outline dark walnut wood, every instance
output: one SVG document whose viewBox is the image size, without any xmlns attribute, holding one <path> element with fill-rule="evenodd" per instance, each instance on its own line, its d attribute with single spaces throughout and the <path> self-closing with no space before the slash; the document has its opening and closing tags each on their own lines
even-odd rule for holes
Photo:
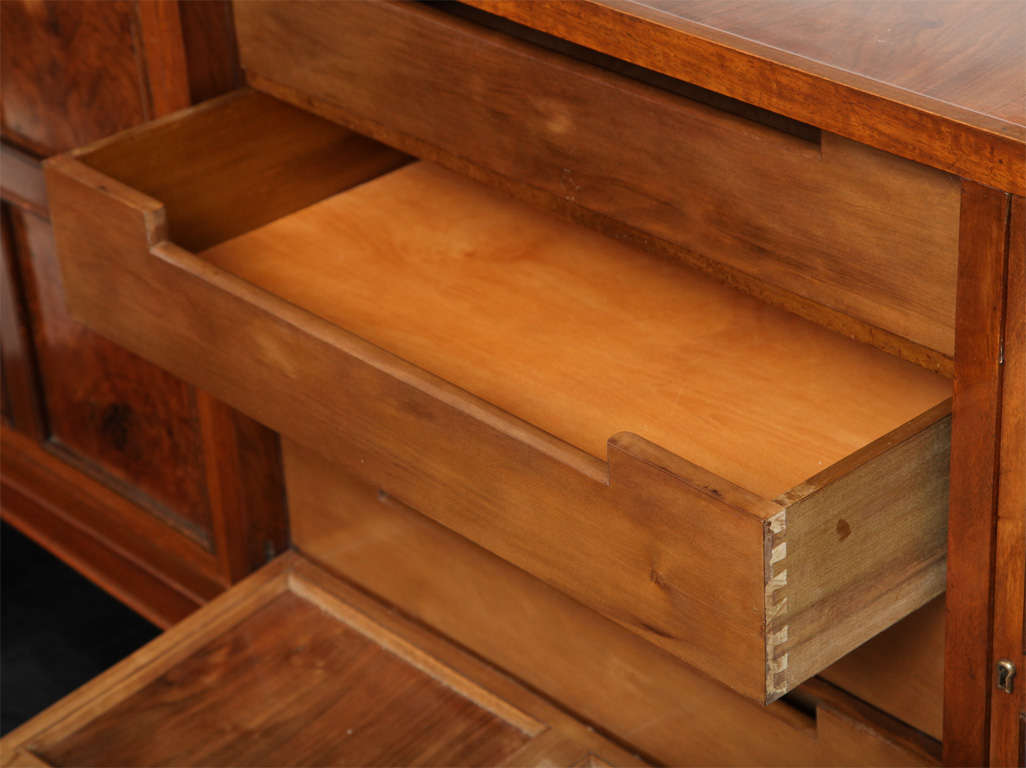
<svg viewBox="0 0 1026 768">
<path fill-rule="evenodd" d="M 991 764 L 997 766 L 1017 766 L 1024 762 L 1026 746 L 1023 736 L 1023 720 L 1026 709 L 1026 685 L 1018 675 L 1026 675 L 1026 638 L 1024 634 L 1024 585 L 1026 558 L 1026 199 L 1017 197 L 1012 200 L 1007 268 L 1008 279 L 1006 313 L 1004 324 L 1004 357 L 1000 438 L 1000 471 L 998 493 L 996 544 L 997 573 L 995 578 L 993 660 L 1005 658 L 1014 662 L 1019 670 L 1014 691 L 1010 694 L 991 688 Z"/>
<path fill-rule="evenodd" d="M 35 356 L 27 323 L 27 312 L 23 298 L 20 275 L 14 262 L 9 212 L 5 203 L 0 210 L 0 311 L 0 351 L 2 355 L 2 369 L 3 414 L 8 424 L 37 439 L 44 439 L 46 432 L 39 391 Z"/>
<path fill-rule="evenodd" d="M 191 0 L 178 4 L 180 19 L 188 69 L 190 99 L 195 104 L 237 88 L 242 84 L 242 75 L 235 49 L 235 34 L 230 1 L 226 0 Z"/>
<path fill-rule="evenodd" d="M 153 2 L 2 2 L 3 144 L 0 184 L 4 200 L 3 349 L 3 409 L 7 422 L 40 442 L 5 443 L 3 515 L 84 573 L 158 623 L 171 624 L 285 547 L 287 539 L 278 442 L 271 432 L 89 330 L 69 316 L 48 218 L 49 214 L 39 157 L 91 141 L 235 85 L 238 71 L 228 4 L 221 0 L 182 4 L 172 0 Z"/>
<path fill-rule="evenodd" d="M 64 304 L 64 286 L 48 221 L 12 208 L 12 230 L 31 315 L 31 324 L 39 362 L 51 439 L 82 462 L 82 469 L 99 471 L 117 480 L 123 492 L 210 548 L 211 515 L 205 487 L 203 445 L 194 391 L 190 386 L 101 337 L 70 318 Z"/>
<path fill-rule="evenodd" d="M 1002 328 L 1006 295 L 1009 195 L 969 181 L 963 184 L 957 312 L 948 542 L 945 680 L 944 758 L 947 765 L 985 765 L 988 760 L 990 697 L 993 682 L 991 663 L 991 612 L 993 604 L 994 551 L 1000 450 Z"/>
<path fill-rule="evenodd" d="M 41 155 L 63 151 L 138 123 L 150 117 L 144 73 L 137 55 L 138 39 L 136 3 L 119 0 L 87 0 L 80 2 L 5 0 L 0 5 L 0 26 L 3 85 L 2 122 L 4 135 Z"/>
<path fill-rule="evenodd" d="M 1026 30 L 1026 5 L 1016 2 L 969 0 L 888 3 L 883 0 L 744 2 L 733 0 L 647 0 L 603 0 L 518 2 L 514 0 L 467 0 L 468 4 L 584 46 L 812 124 L 893 153 L 1022 195 L 1026 189 L 1026 114 L 1022 84 Z"/>
</svg>

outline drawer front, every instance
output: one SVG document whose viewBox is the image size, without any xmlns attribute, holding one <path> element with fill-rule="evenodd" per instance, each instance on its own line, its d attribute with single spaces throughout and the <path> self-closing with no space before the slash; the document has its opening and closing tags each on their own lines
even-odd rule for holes
<svg viewBox="0 0 1026 768">
<path fill-rule="evenodd" d="M 653 80 L 660 88 L 608 71 L 623 66 L 609 59 L 591 65 L 415 3 L 339 3 L 328 0 L 295 7 L 287 2 L 235 3 L 241 61 L 253 86 L 342 122 L 367 135 L 497 185 L 536 202 L 566 210 L 610 232 L 670 252 L 745 289 L 848 334 L 934 367 L 949 368 L 953 348 L 959 190 L 957 178 L 806 126 L 788 128 L 785 120 L 662 77 Z"/>
<path fill-rule="evenodd" d="M 625 351 L 640 337 L 593 333 L 617 295 L 602 293 L 620 277 L 656 269 L 654 286 L 706 279 L 680 269 L 664 275 L 659 263 L 588 232 L 548 218 L 444 172 L 411 166 L 333 197 L 408 160 L 394 152 L 262 95 L 241 93 L 49 163 L 48 181 L 71 306 L 91 326 L 300 442 L 315 447 L 449 527 L 752 698 L 763 702 L 777 697 L 940 592 L 943 588 L 949 412 L 947 381 L 703 281 L 701 312 L 712 312 L 714 294 L 729 325 L 755 322 L 785 329 L 758 365 L 789 365 L 777 376 L 747 366 L 749 348 L 732 383 L 772 381 L 790 371 L 805 371 L 820 399 L 847 377 L 871 371 L 880 390 L 908 403 L 879 424 L 898 424 L 810 473 L 813 477 L 778 496 L 750 490 L 633 433 L 613 434 L 599 451 L 577 448 L 549 421 L 542 428 L 439 376 L 349 332 L 347 317 L 330 315 L 357 274 L 302 272 L 306 256 L 334 251 L 356 260 L 363 245 L 388 282 L 417 287 L 374 251 L 383 242 L 396 253 L 410 237 L 411 258 L 430 257 L 452 282 L 455 303 L 470 269 L 487 269 L 483 285 L 496 288 L 501 274 L 529 274 L 550 299 L 588 281 L 584 272 L 568 276 L 555 269 L 544 243 L 555 241 L 612 271 L 597 294 L 580 294 L 585 320 L 570 336 L 599 351 L 615 341 Z M 412 316 L 394 343 L 439 320 L 371 293 L 372 328 Z M 789 383 L 777 396 L 802 423 L 846 405 L 798 402 Z M 468 259 L 490 248 L 492 219 L 500 221 L 505 259 L 448 262 L 454 243 Z M 488 360 L 498 367 L 480 385 L 500 383 L 519 336 L 509 336 Z M 731 365 L 716 341 L 704 352 L 699 332 L 693 350 L 704 355 L 693 372 Z M 757 397 L 713 403 L 707 421 L 757 407 Z M 455 211 L 459 220 L 435 229 L 428 199 Z M 271 220 L 268 225 L 197 256 L 167 238 L 200 249 Z M 330 307 L 308 308 L 301 288 L 313 284 Z M 320 211 L 344 229 L 321 242 Z M 397 208 L 392 193 L 409 184 L 415 205 Z M 541 369 L 576 350 L 565 347 L 536 358 Z M 795 452 L 815 434 L 810 429 L 790 435 Z M 271 280 L 246 269 L 269 263 Z M 281 258 L 270 246 L 289 233 Z M 355 222 L 346 211 L 350 201 L 360 201 Z M 683 330 L 671 316 L 670 343 Z M 226 266 L 239 246 L 243 263 Z M 295 210 L 328 195 L 322 205 Z M 632 392 L 609 395 L 630 402 Z M 175 202 L 165 207 L 149 193 Z M 499 321 L 480 316 L 481 327 Z"/>
<path fill-rule="evenodd" d="M 809 706 L 799 709 L 786 699 L 763 708 L 716 683 L 577 602 L 397 501 L 385 490 L 366 483 L 304 446 L 285 440 L 283 450 L 294 546 L 306 557 L 356 583 L 490 661 L 664 765 L 815 765 L 896 765 L 937 763 L 940 745 L 892 719 L 863 717 L 868 709 L 842 705 L 849 698 L 831 686 L 813 683 L 797 690 Z M 922 729 L 924 722 L 906 717 L 911 708 L 928 706 L 915 695 L 937 693 L 919 673 L 912 694 L 896 690 L 908 676 L 896 672 L 903 662 L 921 665 L 916 640 L 927 640 L 927 652 L 935 651 L 935 620 L 925 624 L 916 614 L 867 644 L 878 649 L 871 660 L 861 650 L 845 658 L 847 674 L 827 678 L 872 704 Z M 884 691 L 885 677 L 872 674 L 889 649 L 891 656 L 883 664 L 895 688 Z M 904 644 L 889 643 L 884 651 L 876 641 L 897 630 L 908 639 Z"/>
</svg>

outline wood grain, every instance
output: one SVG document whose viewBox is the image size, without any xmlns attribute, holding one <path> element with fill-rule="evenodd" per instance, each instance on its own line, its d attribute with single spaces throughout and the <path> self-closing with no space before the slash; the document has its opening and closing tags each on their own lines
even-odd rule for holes
<svg viewBox="0 0 1026 768">
<path fill-rule="evenodd" d="M 191 103 L 184 37 L 180 18 L 178 0 L 147 0 L 135 3 L 141 46 L 141 60 L 145 70 L 145 77 L 151 108 L 150 114 L 154 116 L 162 115 L 188 107 Z"/>
<path fill-rule="evenodd" d="M 210 546 L 210 513 L 205 491 L 202 447 L 193 392 L 188 385 L 122 349 L 69 318 L 65 304 L 65 288 L 49 223 L 32 214 L 10 209 L 15 252 L 29 308 L 34 345 L 39 364 L 48 425 L 52 439 L 83 460 L 82 468 L 106 477 L 132 499 L 205 546 Z"/>
<path fill-rule="evenodd" d="M 244 90 L 234 92 L 97 143 L 79 153 L 89 165 L 158 200 L 167 207 L 169 236 L 184 247 L 199 250 L 240 234 L 408 162 L 405 155 L 264 95 Z M 251 184 L 238 184 L 243 167 Z"/>
<path fill-rule="evenodd" d="M 686 262 L 762 282 L 949 357 L 953 347 L 958 188 L 955 178 L 826 133 L 818 144 L 421 6 L 375 3 L 307 3 L 299 14 L 289 3 L 238 3 L 236 13 L 242 62 L 252 83 L 403 150 L 508 187 L 523 185 L 527 196 L 548 195 L 547 205 L 585 209 L 637 230 L 657 248 L 668 242 Z M 863 328 L 860 339 L 875 336 Z"/>
<path fill-rule="evenodd" d="M 150 116 L 143 73 L 137 55 L 138 32 L 135 2 L 120 0 L 89 0 L 71 3 L 55 1 L 5 0 L 0 6 L 0 20 L 3 78 L 2 123 L 4 136 L 41 155 L 64 151 L 142 122 Z"/>
<path fill-rule="evenodd" d="M 1017 196 L 1011 203 L 1007 268 L 1007 293 L 1003 340 L 1004 362 L 1002 373 L 1002 392 L 995 562 L 993 661 L 1004 658 L 1011 660 L 1022 674 L 1026 674 L 1026 630 L 1024 626 L 1024 611 L 1026 567 L 1026 199 Z M 1014 767 L 1020 764 L 1025 750 L 1021 725 L 1023 714 L 1026 710 L 1026 685 L 1018 678 L 1012 695 L 991 687 L 990 765 Z"/>
<path fill-rule="evenodd" d="M 411 165 L 204 252 L 204 259 L 316 314 L 603 460 L 609 435 L 628 430 L 766 498 L 776 497 L 948 396 L 948 382 L 863 346 L 851 343 L 686 270 L 520 206 L 437 167 L 423 163 Z"/>
<path fill-rule="evenodd" d="M 962 196 L 955 381 L 952 431 L 946 615 L 944 757 L 947 765 L 985 765 L 988 760 L 990 709 L 993 587 L 994 543 L 999 455 L 1001 340 L 1005 304 L 1006 252 L 1008 233 L 1009 195 L 965 181 Z"/>
<path fill-rule="evenodd" d="M 7 521 L 158 626 L 167 627 L 180 620 L 222 590 L 212 558 L 191 541 L 98 482 L 82 474 L 29 439 L 5 428 L 2 432 L 3 467 L 2 480 L 2 517 Z"/>
<path fill-rule="evenodd" d="M 942 1 L 906 3 L 844 1 L 759 3 L 710 0 L 696 2 L 673 0 L 589 0 L 573 3 L 551 0 L 523 3 L 506 0 L 468 0 L 471 5 L 590 48 L 800 120 L 878 148 L 1019 194 L 1026 192 L 1026 116 L 1021 75 L 1024 63 L 1021 42 L 1026 31 L 1026 11 L 1019 2 Z"/>
<path fill-rule="evenodd" d="M 846 715 L 827 715 L 829 707 L 812 703 L 813 718 L 781 701 L 765 707 L 748 701 L 551 587 L 404 505 L 391 496 L 295 442 L 285 441 L 284 450 L 294 543 L 308 557 L 364 586 L 410 615 L 434 627 L 567 706 L 602 729 L 616 734 L 654 761 L 670 765 L 855 765 L 869 763 L 868 750 L 893 751 L 879 764 L 899 764 L 908 759 L 881 724 L 870 728 Z"/>
<path fill-rule="evenodd" d="M 526 741 L 525 735 L 352 630 L 347 630 L 315 606 L 286 592 L 129 698 L 72 735 L 42 751 L 42 756 L 55 765 L 312 765 L 494 765 Z M 174 712 L 173 727 L 167 727 L 169 710 Z"/>
<path fill-rule="evenodd" d="M 851 650 L 923 604 L 923 594 L 934 597 L 944 591 L 946 526 L 938 511 L 947 507 L 950 434 L 949 403 L 944 404 L 822 473 L 791 494 L 797 497 L 771 525 L 774 530 L 773 549 L 768 557 L 767 616 L 772 618 L 767 631 L 767 655 L 784 691 L 815 674 L 838 657 L 837 649 Z"/>
<path fill-rule="evenodd" d="M 286 538 L 279 455 L 274 435 L 69 319 L 53 244 L 40 157 L 92 140 L 188 104 L 193 85 L 205 96 L 235 85 L 235 79 L 223 86 L 222 70 L 238 71 L 226 5 L 197 2 L 181 13 L 178 2 L 10 2 L 2 6 L 3 126 L 0 187 L 11 211 L 4 210 L 4 416 L 45 444 L 4 444 L 9 450 L 24 449 L 25 455 L 4 456 L 4 467 L 17 475 L 4 485 L 11 499 L 7 513 L 44 545 L 161 625 L 173 622 L 284 547 Z"/>
<path fill-rule="evenodd" d="M 783 690 L 766 682 L 766 573 L 774 533 L 768 522 L 782 507 L 637 435 L 618 433 L 609 440 L 606 462 L 386 351 L 165 241 L 169 216 L 159 202 L 67 156 L 50 162 L 48 184 L 62 211 L 59 227 L 73 306 L 98 328 L 276 429 L 366 471 L 403 498 L 416 499 L 424 512 L 608 615 L 633 630 L 759 700 L 775 697 Z M 475 226 L 452 226 L 442 239 L 464 244 L 492 218 L 507 224 L 472 263 L 488 264 L 488 253 L 513 255 L 540 276 L 551 257 L 527 258 L 552 234 L 573 254 L 576 235 L 595 242 L 586 249 L 593 263 L 614 244 L 477 189 L 467 200 L 481 217 Z M 823 356 L 836 367 L 849 351 L 859 360 L 850 378 L 877 371 L 874 361 L 897 377 L 873 410 L 911 393 L 910 382 L 922 381 L 924 403 L 947 394 L 947 381 L 840 338 L 823 336 Z M 285 156 L 268 168 L 269 155 L 248 155 L 234 167 L 236 187 L 249 192 L 248 177 L 281 174 L 305 196 L 324 186 Z M 429 233 L 437 225 L 417 227 L 417 208 L 401 213 L 389 195 L 386 225 L 372 240 L 400 242 L 405 232 Z M 868 444 L 849 470 L 882 459 L 905 440 L 901 427 Z M 853 485 L 852 505 L 869 515 L 893 479 L 879 478 L 871 485 Z M 436 170 L 442 182 L 412 187 L 420 206 L 445 197 L 448 183 L 473 190 L 475 186 Z M 906 537 L 897 538 L 909 576 L 937 560 Z M 574 346 L 598 331 L 614 339 L 620 328 L 600 313 L 573 335 Z M 937 452 L 926 450 L 911 463 L 941 477 L 945 470 Z M 946 409 L 943 404 L 913 427 L 939 436 Z M 679 271 L 674 287 L 689 284 L 682 268 L 637 254 L 639 262 Z M 584 272 L 553 271 L 560 285 L 588 284 Z M 132 321 L 104 312 L 113 290 Z M 921 603 L 937 593 L 926 581 L 909 580 Z M 746 298 L 737 294 L 723 316 L 742 319 Z M 868 637 L 847 636 L 825 665 Z M 241 142 L 251 141 L 252 124 L 231 123 Z M 707 368 L 715 372 L 724 357 L 721 345 L 715 345 Z M 547 347 L 540 360 L 559 359 L 573 350 Z M 908 412 L 894 415 L 896 427 L 918 415 L 912 403 Z M 128 135 L 137 152 L 146 145 L 144 131 Z M 773 310 L 759 307 L 764 327 L 775 325 Z M 402 179 L 424 173 L 414 165 L 393 176 Z M 390 176 L 352 190 L 377 190 Z M 928 525 L 943 525 L 941 504 Z M 620 299 L 605 291 L 594 294 L 602 302 Z M 273 198 L 260 213 L 274 219 Z M 586 522 L 579 517 L 582 504 L 592 510 Z M 899 513 L 900 505 L 887 506 L 886 518 Z M 301 154 L 303 145 L 276 142 Z M 825 332 L 808 324 L 809 339 Z M 783 377 L 782 394 L 797 383 Z M 918 603 L 913 599 L 899 602 L 911 611 Z M 537 364 L 527 370 L 539 372 L 554 366 Z M 736 381 L 753 375 L 750 363 Z M 780 323 L 802 322 L 781 313 Z M 894 479 L 893 497 L 905 494 Z M 770 397 L 760 390 L 753 403 Z M 879 627 L 866 620 L 865 633 Z M 218 210 L 231 210 L 229 197 Z M 713 593 L 732 597 L 709 601 Z"/>
<path fill-rule="evenodd" d="M 222 575 L 229 584 L 237 581 L 261 566 L 288 547 L 288 525 L 284 512 L 286 505 L 278 437 L 274 432 L 242 415 L 202 391 L 197 391 L 197 405 L 205 456 L 207 494 L 216 513 L 212 521 L 214 548 Z"/>
<path fill-rule="evenodd" d="M 944 617 L 945 609 L 943 597 L 939 597 L 880 634 L 820 673 L 821 677 L 866 702 L 940 741 L 942 736 L 943 711 Z"/>
<path fill-rule="evenodd" d="M 640 765 L 640 761 L 493 669 L 293 555 L 283 557 L 1 741 L 3 755 L 30 752 L 52 764 L 239 765 L 495 765 L 522 753 L 521 747 L 536 739 L 537 764 L 578 763 L 592 753 L 614 765 Z"/>
</svg>

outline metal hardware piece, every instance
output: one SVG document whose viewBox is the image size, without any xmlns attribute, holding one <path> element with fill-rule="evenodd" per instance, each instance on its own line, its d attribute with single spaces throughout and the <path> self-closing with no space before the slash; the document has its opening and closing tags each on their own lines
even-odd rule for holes
<svg viewBox="0 0 1026 768">
<path fill-rule="evenodd" d="M 1006 659 L 1000 659 L 996 665 L 996 684 L 998 689 L 1007 693 L 1012 693 L 1014 686 L 1014 677 L 1016 673 L 1016 667 L 1014 663 Z"/>
</svg>

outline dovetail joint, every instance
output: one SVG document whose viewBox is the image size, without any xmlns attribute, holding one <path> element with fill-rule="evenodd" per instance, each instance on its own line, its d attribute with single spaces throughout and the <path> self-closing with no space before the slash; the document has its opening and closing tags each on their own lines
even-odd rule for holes
<svg viewBox="0 0 1026 768">
<path fill-rule="evenodd" d="M 787 690 L 788 653 L 779 651 L 788 641 L 789 627 L 786 621 L 787 599 L 786 594 L 787 580 L 786 510 L 782 510 L 767 521 L 771 539 L 766 563 L 765 608 L 766 701 L 775 700 Z"/>
</svg>

